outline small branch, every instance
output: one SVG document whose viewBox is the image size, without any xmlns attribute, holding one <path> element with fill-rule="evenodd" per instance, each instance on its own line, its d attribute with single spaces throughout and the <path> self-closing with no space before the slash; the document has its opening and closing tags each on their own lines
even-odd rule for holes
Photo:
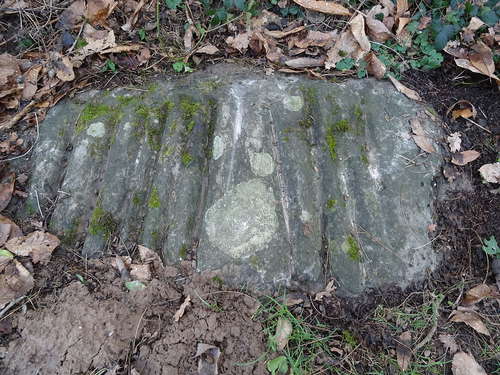
<svg viewBox="0 0 500 375">
<path fill-rule="evenodd" d="M 433 315 L 432 317 L 433 321 L 433 325 L 427 334 L 422 341 L 415 346 L 412 351 L 414 354 L 423 347 L 431 340 L 437 329 L 439 311 L 439 307 L 444 298 L 444 294 L 436 297 L 432 305 L 432 311 Z"/>
<path fill-rule="evenodd" d="M 1 124 L 0 125 L 0 131 L 7 130 L 5 129 L 9 129 L 12 127 L 27 114 L 36 103 L 37 102 L 33 100 L 28 104 L 20 111 L 16 114 L 9 120 Z"/>
</svg>

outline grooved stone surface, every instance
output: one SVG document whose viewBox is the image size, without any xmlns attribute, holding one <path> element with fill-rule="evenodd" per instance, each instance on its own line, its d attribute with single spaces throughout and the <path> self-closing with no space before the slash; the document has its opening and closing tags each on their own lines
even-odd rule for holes
<svg viewBox="0 0 500 375">
<path fill-rule="evenodd" d="M 227 66 L 178 80 L 158 79 L 154 84 L 140 90 L 124 89 L 102 92 L 92 91 L 60 104 L 51 110 L 40 128 L 40 138 L 33 156 L 34 167 L 30 198 L 24 208 L 26 216 L 36 208 L 35 191 L 43 207 L 56 205 L 49 226 L 69 246 L 80 246 L 84 255 L 97 256 L 106 252 L 108 242 L 117 236 L 125 243 L 139 243 L 159 251 L 167 263 L 177 262 L 193 253 L 199 269 L 221 270 L 225 282 L 261 288 L 287 286 L 315 290 L 330 278 L 336 278 L 341 293 L 358 294 L 368 288 L 395 283 L 403 287 L 423 277 L 439 260 L 429 242 L 427 226 L 432 223 L 433 177 L 440 169 L 441 155 L 422 155 L 410 135 L 409 119 L 423 113 L 423 107 L 398 94 L 387 82 L 356 80 L 336 84 L 291 77 L 261 75 Z M 439 125 L 422 116 L 422 125 L 432 139 L 440 138 Z"/>
</svg>

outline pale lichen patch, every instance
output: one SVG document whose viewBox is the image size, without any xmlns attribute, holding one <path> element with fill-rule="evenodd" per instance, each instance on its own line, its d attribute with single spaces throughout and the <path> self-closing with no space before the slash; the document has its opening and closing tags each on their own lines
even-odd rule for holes
<svg viewBox="0 0 500 375">
<path fill-rule="evenodd" d="M 303 98 L 300 96 L 286 96 L 283 102 L 285 108 L 290 111 L 294 112 L 298 112 L 302 110 L 304 103 Z"/>
<path fill-rule="evenodd" d="M 267 176 L 273 173 L 274 169 L 274 162 L 272 156 L 268 153 L 264 152 L 260 153 L 249 152 L 250 163 L 253 173 L 257 175 L 262 177 Z"/>
<path fill-rule="evenodd" d="M 225 143 L 222 137 L 219 136 L 215 136 L 213 141 L 213 145 L 212 154 L 214 160 L 218 160 L 222 155 L 224 153 Z"/>
<path fill-rule="evenodd" d="M 263 248 L 271 241 L 278 228 L 278 220 L 276 212 L 273 192 L 259 179 L 253 179 L 246 182 L 240 183 L 213 204 L 207 211 L 205 215 L 205 229 L 211 244 L 233 258 L 250 257 Z"/>
<path fill-rule="evenodd" d="M 86 130 L 87 135 L 98 138 L 103 138 L 106 132 L 105 124 L 102 122 L 96 122 L 88 126 L 87 131 Z"/>
</svg>

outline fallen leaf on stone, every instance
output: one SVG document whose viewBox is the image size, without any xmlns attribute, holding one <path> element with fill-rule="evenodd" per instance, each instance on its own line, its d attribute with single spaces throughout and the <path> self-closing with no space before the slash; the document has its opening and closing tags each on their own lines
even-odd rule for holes
<svg viewBox="0 0 500 375">
<path fill-rule="evenodd" d="M 191 298 L 189 294 L 185 299 L 184 301 L 179 308 L 175 313 L 173 318 L 175 322 L 178 322 L 180 319 L 184 314 L 186 309 L 191 303 Z"/>
<path fill-rule="evenodd" d="M 318 12 L 335 15 L 343 15 L 347 16 L 351 15 L 348 9 L 343 6 L 332 1 L 312 0 L 292 0 L 297 4 L 307 9 Z"/>
<path fill-rule="evenodd" d="M 453 375 L 487 375 L 486 371 L 477 363 L 474 357 L 467 353 L 463 352 L 459 352 L 454 355 L 452 363 L 452 369 Z"/>
<path fill-rule="evenodd" d="M 500 162 L 495 162 L 497 163 L 485 164 L 479 168 L 479 171 L 481 176 L 484 180 L 485 181 L 491 183 L 500 183 Z"/>
<path fill-rule="evenodd" d="M 415 135 L 423 136 L 427 135 L 426 134 L 422 125 L 420 121 L 417 117 L 414 117 L 410 119 L 410 123 L 412 131 Z"/>
<path fill-rule="evenodd" d="M 11 239 L 4 244 L 6 248 L 13 253 L 19 256 L 31 256 L 33 263 L 47 264 L 53 251 L 60 244 L 60 240 L 56 236 L 49 233 L 39 231 L 35 231 L 24 237 L 17 237 Z"/>
<path fill-rule="evenodd" d="M 34 285 L 34 279 L 28 270 L 19 262 L 15 259 L 9 258 L 7 263 L 3 263 L 3 269 L 0 275 L 0 309 L 10 302 L 24 295 L 32 289 Z"/>
<path fill-rule="evenodd" d="M 405 372 L 410 363 L 412 354 L 411 349 L 411 331 L 406 331 L 401 334 L 398 339 L 396 347 L 397 361 L 400 368 Z"/>
<path fill-rule="evenodd" d="M 408 88 L 401 83 L 389 74 L 389 78 L 398 91 L 402 93 L 409 98 L 418 101 L 422 101 L 421 97 L 419 95 L 416 91 L 413 90 Z"/>
<path fill-rule="evenodd" d="M 365 33 L 365 23 L 363 14 L 358 14 L 350 21 L 351 31 L 354 37 L 360 46 L 363 51 L 369 51 L 371 47 L 370 42 L 367 37 Z"/>
<path fill-rule="evenodd" d="M 203 343 L 198 343 L 197 347 L 197 351 L 195 357 L 199 358 L 198 361 L 198 375 L 218 375 L 218 362 L 220 355 L 220 349 L 215 346 Z"/>
<path fill-rule="evenodd" d="M 130 267 L 130 274 L 132 278 L 141 281 L 147 281 L 151 280 L 152 276 L 150 268 L 151 267 L 147 264 L 142 265 L 132 264 Z"/>
<path fill-rule="evenodd" d="M 137 291 L 145 289 L 146 287 L 142 282 L 138 280 L 133 280 L 135 281 L 129 281 L 124 283 L 125 287 L 130 291 Z"/>
<path fill-rule="evenodd" d="M 276 344 L 277 351 L 280 351 L 284 349 L 288 343 L 288 341 L 293 329 L 291 322 L 287 319 L 283 318 L 279 318 L 277 323 L 275 336 L 274 337 Z"/>
<path fill-rule="evenodd" d="M 373 76 L 378 79 L 380 79 L 384 78 L 386 71 L 386 67 L 378 57 L 372 52 L 370 52 L 366 57 L 365 55 L 365 60 L 367 63 L 367 70 L 368 74 Z"/>
<path fill-rule="evenodd" d="M 451 316 L 450 321 L 455 322 L 461 322 L 466 324 L 472 328 L 479 333 L 490 336 L 489 331 L 483 322 L 480 318 L 479 315 L 474 312 L 470 311 L 464 311 L 454 310 Z"/>
<path fill-rule="evenodd" d="M 323 291 L 316 293 L 314 300 L 317 301 L 321 301 L 325 296 L 329 297 L 330 296 L 335 292 L 336 288 L 334 284 L 335 280 L 331 280 L 327 285 Z"/>
<path fill-rule="evenodd" d="M 456 353 L 459 349 L 457 344 L 453 336 L 448 334 L 442 334 L 438 336 L 441 343 L 442 343 L 446 351 L 449 351 L 451 355 L 452 354 Z"/>
<path fill-rule="evenodd" d="M 430 139 L 427 136 L 423 135 L 417 135 L 413 134 L 412 136 L 415 142 L 419 148 L 428 153 L 432 153 L 436 151 L 435 150 L 432 144 Z"/>
<path fill-rule="evenodd" d="M 433 223 L 434 224 L 429 224 L 427 228 L 427 229 L 429 232 L 433 232 L 436 231 L 437 227 L 437 224 Z"/>
<path fill-rule="evenodd" d="M 15 174 L 13 173 L 9 173 L 0 184 L 0 212 L 4 210 L 8 205 L 9 204 L 14 190 L 15 182 Z"/>
<path fill-rule="evenodd" d="M 451 162 L 456 165 L 463 166 L 475 160 L 480 157 L 480 153 L 474 150 L 466 150 L 468 151 L 463 151 L 459 153 L 455 153 L 452 157 L 452 158 Z"/>
<path fill-rule="evenodd" d="M 196 50 L 195 54 L 201 54 L 214 55 L 220 52 L 218 48 L 212 44 L 208 44 Z"/>
<path fill-rule="evenodd" d="M 324 57 L 320 58 L 299 57 L 299 58 L 292 59 L 285 61 L 285 64 L 290 67 L 298 69 L 309 67 L 316 67 L 323 66 L 325 59 Z"/>
<path fill-rule="evenodd" d="M 475 304 L 479 302 L 485 298 L 497 296 L 499 295 L 494 286 L 490 286 L 486 284 L 480 284 L 467 291 L 465 296 L 461 304 L 464 306 L 470 306 Z"/>
<path fill-rule="evenodd" d="M 459 132 L 456 132 L 451 134 L 447 137 L 447 141 L 449 145 L 450 149 L 451 152 L 454 153 L 460 151 L 461 145 L 461 136 Z"/>
</svg>

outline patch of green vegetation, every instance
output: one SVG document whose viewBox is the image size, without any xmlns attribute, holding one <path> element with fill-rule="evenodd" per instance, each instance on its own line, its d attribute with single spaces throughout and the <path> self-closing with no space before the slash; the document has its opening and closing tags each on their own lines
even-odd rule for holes
<svg viewBox="0 0 500 375">
<path fill-rule="evenodd" d="M 160 161 L 162 161 L 162 162 L 166 160 L 171 156 L 172 156 L 175 151 L 175 146 L 163 145 L 160 153 Z"/>
<path fill-rule="evenodd" d="M 161 236 L 159 232 L 159 231 L 156 230 L 151 232 L 151 238 L 153 239 L 154 245 L 154 246 L 158 246 L 158 245 L 160 242 Z"/>
<path fill-rule="evenodd" d="M 315 88 L 311 87 L 301 86 L 299 90 L 300 90 L 304 99 L 304 115 L 303 119 L 298 122 L 298 125 L 302 128 L 306 129 L 311 128 L 314 124 L 315 120 L 313 116 L 314 107 L 318 105 L 317 93 Z"/>
<path fill-rule="evenodd" d="M 137 192 L 135 192 L 132 199 L 132 203 L 134 206 L 138 206 L 142 204 L 142 198 L 141 193 Z"/>
<path fill-rule="evenodd" d="M 28 215 L 29 216 L 33 216 L 37 211 L 37 207 L 36 209 L 34 201 L 30 199 L 29 201 L 28 199 L 24 206 L 26 211 Z"/>
<path fill-rule="evenodd" d="M 336 131 L 341 132 L 346 132 L 350 130 L 350 125 L 348 121 L 349 120 L 343 119 L 338 121 L 333 125 L 333 126 Z"/>
<path fill-rule="evenodd" d="M 220 289 L 224 285 L 224 281 L 223 280 L 220 276 L 216 275 L 217 276 L 213 276 L 211 280 L 215 283 L 216 283 L 218 288 Z"/>
<path fill-rule="evenodd" d="M 66 246 L 70 247 L 75 245 L 77 237 L 78 237 L 78 230 L 80 225 L 80 221 L 78 218 L 74 218 L 69 228 L 64 233 L 61 237 L 61 243 Z"/>
<path fill-rule="evenodd" d="M 76 127 L 76 134 L 79 134 L 85 130 L 88 124 L 92 121 L 96 119 L 112 113 L 113 108 L 108 105 L 104 104 L 100 104 L 88 103 L 84 108 L 80 114 Z"/>
<path fill-rule="evenodd" d="M 498 258 L 496 259 L 500 259 L 500 247 L 499 247 L 495 236 L 492 235 L 488 240 L 482 240 L 483 244 L 482 248 L 485 253 L 492 256 Z"/>
<path fill-rule="evenodd" d="M 186 259 L 188 254 L 188 246 L 185 244 L 184 244 L 179 248 L 178 255 L 180 259 Z"/>
<path fill-rule="evenodd" d="M 358 122 L 363 120 L 363 113 L 361 109 L 360 105 L 356 104 L 355 106 L 354 104 L 354 109 L 353 111 L 355 118 Z"/>
<path fill-rule="evenodd" d="M 360 146 L 360 160 L 367 166 L 369 165 L 368 152 L 368 148 L 366 144 L 364 144 Z"/>
<path fill-rule="evenodd" d="M 343 330 L 342 333 L 343 341 L 347 343 L 351 349 L 351 350 L 355 348 L 356 347 L 358 343 L 356 339 L 352 333 L 348 330 Z"/>
<path fill-rule="evenodd" d="M 223 86 L 223 83 L 219 81 L 215 80 L 207 80 L 200 82 L 198 85 L 198 89 L 202 92 L 206 94 L 210 93 L 214 91 Z"/>
<path fill-rule="evenodd" d="M 137 103 L 139 99 L 138 97 L 130 95 L 128 96 L 124 95 L 120 95 L 116 97 L 116 99 L 120 106 L 128 106 Z"/>
<path fill-rule="evenodd" d="M 190 153 L 189 153 L 185 151 L 181 153 L 181 161 L 184 167 L 187 167 L 192 163 L 193 159 L 193 158 Z"/>
<path fill-rule="evenodd" d="M 151 208 L 160 208 L 161 204 L 161 203 L 158 191 L 156 187 L 153 187 L 151 191 L 150 196 L 148 202 L 148 207 Z"/>
<path fill-rule="evenodd" d="M 314 318 L 306 320 L 299 316 L 294 315 L 284 303 L 272 297 L 266 296 L 260 300 L 261 304 L 255 316 L 258 321 L 264 326 L 264 333 L 268 338 L 267 352 L 263 356 L 269 358 L 266 364 L 268 370 L 273 374 L 310 374 L 315 372 L 317 358 L 324 358 L 322 369 L 330 374 L 334 367 L 333 353 L 329 350 L 329 343 L 335 334 L 339 334 L 335 330 L 327 327 Z M 283 326 L 283 321 L 293 329 L 288 337 L 288 343 L 282 351 L 278 351 L 277 329 Z M 286 301 L 286 295 L 281 300 Z"/>
<path fill-rule="evenodd" d="M 346 241 L 347 247 L 347 254 L 350 259 L 357 262 L 361 261 L 361 250 L 357 241 L 351 234 L 347 237 Z"/>
<path fill-rule="evenodd" d="M 329 199 L 326 204 L 326 208 L 329 210 L 333 210 L 335 207 L 337 203 L 337 200 L 333 199 Z"/>
<path fill-rule="evenodd" d="M 326 141 L 331 158 L 334 160 L 337 158 L 336 147 L 337 141 L 336 143 L 335 130 L 335 126 L 331 126 L 327 128 L 326 133 Z"/>
<path fill-rule="evenodd" d="M 185 96 L 181 97 L 180 105 L 181 111 L 187 134 L 191 133 L 195 125 L 194 116 L 197 114 L 201 107 L 201 103 L 195 102 L 192 98 Z"/>
<path fill-rule="evenodd" d="M 114 233 L 117 227 L 117 223 L 114 219 L 111 213 L 104 210 L 98 202 L 92 213 L 89 224 L 88 231 L 91 235 L 100 235 L 107 239 Z"/>
</svg>

